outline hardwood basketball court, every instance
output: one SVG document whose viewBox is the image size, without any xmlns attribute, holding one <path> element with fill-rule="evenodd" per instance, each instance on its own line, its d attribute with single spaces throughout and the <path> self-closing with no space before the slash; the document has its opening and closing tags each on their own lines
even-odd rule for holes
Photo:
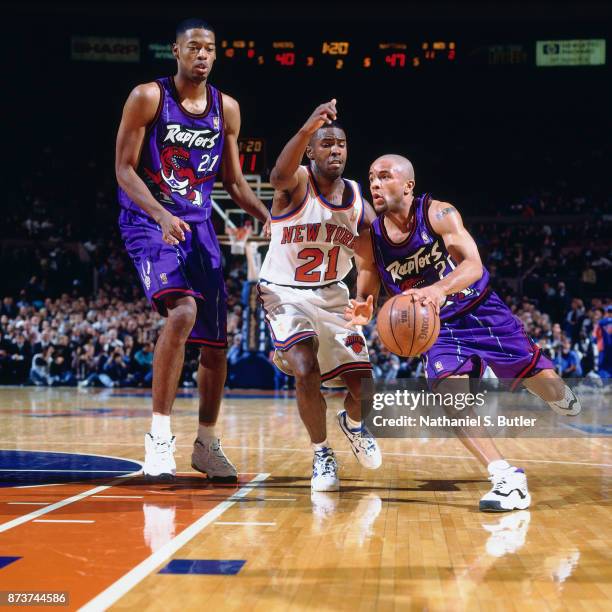
<svg viewBox="0 0 612 612">
<path fill-rule="evenodd" d="M 238 486 L 212 486 L 190 468 L 191 449 L 197 423 L 197 401 L 191 390 L 180 393 L 172 425 L 177 439 L 178 482 L 170 485 L 148 485 L 136 474 L 143 456 L 143 437 L 150 420 L 150 396 L 146 390 L 45 389 L 1 388 L 0 405 L 2 487 L 0 491 L 0 591 L 69 591 L 70 605 L 60 609 L 235 610 L 606 610 L 612 609 L 611 501 L 612 449 L 609 438 L 533 439 L 499 440 L 499 446 L 510 460 L 527 471 L 533 502 L 530 510 L 503 514 L 480 514 L 477 501 L 490 485 L 483 471 L 456 440 L 382 440 L 383 468 L 371 473 L 358 466 L 332 417 L 341 406 L 341 394 L 327 395 L 329 436 L 341 465 L 341 492 L 310 496 L 311 451 L 292 396 L 255 391 L 227 392 L 222 415 L 224 448 L 240 470 Z"/>
</svg>

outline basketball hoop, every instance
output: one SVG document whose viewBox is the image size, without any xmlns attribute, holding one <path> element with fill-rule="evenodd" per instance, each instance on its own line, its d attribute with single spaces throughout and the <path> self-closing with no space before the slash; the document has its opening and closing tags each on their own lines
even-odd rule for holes
<svg viewBox="0 0 612 612">
<path fill-rule="evenodd" d="M 252 226 L 248 225 L 234 228 L 228 226 L 226 230 L 229 238 L 231 250 L 231 254 L 236 255 L 244 255 L 247 242 L 252 233 Z"/>
</svg>

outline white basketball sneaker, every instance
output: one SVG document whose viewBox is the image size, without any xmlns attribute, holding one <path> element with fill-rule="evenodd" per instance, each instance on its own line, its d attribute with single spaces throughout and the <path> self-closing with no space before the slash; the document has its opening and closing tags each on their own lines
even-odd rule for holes
<svg viewBox="0 0 612 612">
<path fill-rule="evenodd" d="M 208 443 L 195 439 L 192 457 L 192 468 L 207 475 L 208 479 L 213 482 L 234 484 L 238 481 L 236 468 L 227 457 L 224 453 L 219 439 L 217 437 Z"/>
<path fill-rule="evenodd" d="M 337 473 L 338 469 L 335 456 L 331 448 L 324 448 L 315 452 L 313 462 L 313 474 L 311 480 L 311 489 L 314 491 L 338 491 L 340 487 L 340 482 Z"/>
<path fill-rule="evenodd" d="M 551 401 L 547 403 L 555 413 L 561 416 L 577 416 L 582 410 L 580 401 L 573 391 L 569 386 L 565 385 L 565 393 L 564 398 L 558 401 Z M 537 397 L 539 397 L 536 393 L 527 388 L 529 392 Z"/>
<path fill-rule="evenodd" d="M 491 512 L 503 512 L 517 509 L 524 510 L 528 508 L 531 502 L 531 497 L 527 487 L 527 480 L 523 470 L 510 465 L 509 468 L 492 472 L 489 478 L 493 484 L 492 489 L 481 498 L 479 505 L 480 511 Z"/>
<path fill-rule="evenodd" d="M 380 449 L 376 441 L 363 423 L 359 429 L 350 429 L 346 420 L 347 416 L 346 410 L 341 410 L 337 415 L 337 420 L 340 428 L 349 441 L 354 455 L 362 466 L 368 469 L 378 469 L 382 463 L 382 457 Z"/>
<path fill-rule="evenodd" d="M 176 472 L 176 465 L 174 457 L 175 447 L 175 436 L 169 437 L 153 436 L 150 432 L 145 435 L 145 459 L 143 470 L 145 480 L 159 482 L 171 482 L 175 480 Z"/>
</svg>

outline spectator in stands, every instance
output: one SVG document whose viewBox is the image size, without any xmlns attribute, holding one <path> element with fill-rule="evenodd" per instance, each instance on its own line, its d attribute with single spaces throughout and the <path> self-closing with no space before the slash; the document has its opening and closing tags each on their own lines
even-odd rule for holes
<svg viewBox="0 0 612 612">
<path fill-rule="evenodd" d="M 26 339 L 23 333 L 17 333 L 16 337 L 12 345 L 10 357 L 12 363 L 11 372 L 12 384 L 24 384 L 27 380 L 32 355 L 30 343 Z"/>
<path fill-rule="evenodd" d="M 134 354 L 134 360 L 135 363 L 134 368 L 137 382 L 146 386 L 150 386 L 152 382 L 152 368 L 153 362 L 154 342 L 148 342 Z"/>
<path fill-rule="evenodd" d="M 579 356 L 571 347 L 571 340 L 564 337 L 561 350 L 556 356 L 554 362 L 556 368 L 560 376 L 564 378 L 578 378 L 582 377 L 582 370 Z"/>
<path fill-rule="evenodd" d="M 35 354 L 32 360 L 30 372 L 30 379 L 33 384 L 37 386 L 46 386 L 51 384 L 49 377 L 49 366 L 52 361 L 52 356 L 54 350 L 52 346 L 48 346 L 40 353 Z"/>
<path fill-rule="evenodd" d="M 563 330 L 566 336 L 573 342 L 577 341 L 580 328 L 585 315 L 585 310 L 583 301 L 575 297 L 571 302 L 570 310 L 566 314 L 564 320 Z"/>
<path fill-rule="evenodd" d="M 596 331 L 597 343 L 599 351 L 598 370 L 599 375 L 603 378 L 612 378 L 612 305 L 608 305 L 606 311 L 606 316 L 600 320 Z"/>
</svg>

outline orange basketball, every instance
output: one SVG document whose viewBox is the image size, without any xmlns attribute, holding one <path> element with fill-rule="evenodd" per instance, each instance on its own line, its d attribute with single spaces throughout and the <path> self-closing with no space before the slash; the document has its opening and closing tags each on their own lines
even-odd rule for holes
<svg viewBox="0 0 612 612">
<path fill-rule="evenodd" d="M 377 330 L 382 343 L 392 352 L 398 355 L 406 357 L 417 356 L 430 349 L 437 339 L 440 331 L 440 320 L 432 304 L 423 305 L 419 302 L 414 301 L 412 296 L 406 295 L 396 295 L 387 301 L 380 310 L 377 317 Z"/>
</svg>

